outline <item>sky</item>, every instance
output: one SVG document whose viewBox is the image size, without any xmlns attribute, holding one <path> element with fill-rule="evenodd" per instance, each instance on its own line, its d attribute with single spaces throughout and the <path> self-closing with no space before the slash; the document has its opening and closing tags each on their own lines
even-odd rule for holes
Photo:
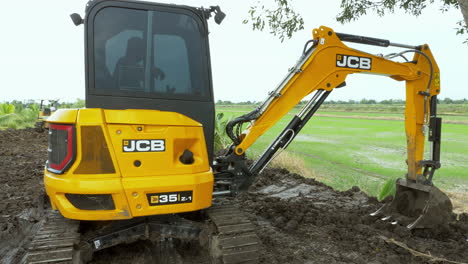
<svg viewBox="0 0 468 264">
<path fill-rule="evenodd" d="M 158 2 L 203 6 L 219 5 L 227 16 L 220 26 L 210 19 L 210 43 L 215 100 L 246 101 L 261 101 L 275 88 L 299 58 L 305 42 L 311 38 L 313 29 L 323 25 L 330 27 L 339 32 L 388 39 L 393 42 L 414 45 L 429 44 L 441 71 L 441 98 L 448 97 L 454 99 L 468 98 L 468 81 L 463 77 L 468 77 L 468 45 L 462 43 L 465 37 L 455 35 L 456 22 L 462 19 L 461 11 L 455 9 L 442 14 L 437 4 L 429 6 L 420 17 L 411 16 L 401 11 L 381 17 L 370 13 L 356 21 L 343 25 L 337 22 L 335 18 L 339 11 L 340 0 L 291 0 L 297 12 L 301 13 L 305 21 L 304 30 L 297 32 L 293 37 L 282 42 L 267 32 L 252 31 L 251 25 L 242 24 L 249 9 L 257 1 L 241 0 L 162 0 Z M 0 10 L 0 24 L 2 36 L 0 43 L 0 72 L 1 76 L 0 101 L 35 99 L 58 99 L 69 102 L 85 96 L 84 71 L 84 51 L 83 26 L 75 27 L 68 15 L 75 12 L 84 15 L 85 0 L 43 0 L 4 1 Z M 328 99 L 335 100 L 359 100 L 363 98 L 380 100 L 389 99 L 405 99 L 404 82 L 397 82 L 387 77 L 355 74 L 348 77 L 346 87 L 334 91 Z M 352 47 L 374 54 L 381 53 L 386 54 L 402 50 L 397 48 L 380 48 L 357 44 L 346 44 Z M 274 0 L 268 0 L 261 3 L 271 4 Z"/>
</svg>

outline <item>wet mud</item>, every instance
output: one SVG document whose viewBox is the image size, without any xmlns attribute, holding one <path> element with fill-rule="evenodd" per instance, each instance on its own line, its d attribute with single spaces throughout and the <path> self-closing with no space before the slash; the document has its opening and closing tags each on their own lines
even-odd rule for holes
<svg viewBox="0 0 468 264">
<path fill-rule="evenodd" d="M 468 262 L 468 216 L 464 214 L 453 217 L 450 223 L 435 229 L 407 230 L 405 226 L 398 225 L 394 226 L 368 214 L 382 206 L 375 198 L 369 197 L 356 187 L 344 192 L 339 192 L 312 179 L 307 179 L 280 169 L 267 169 L 257 180 L 248 192 L 238 197 L 242 207 L 250 213 L 252 220 L 258 227 L 258 233 L 264 244 L 263 263 L 429 263 Z"/>
<path fill-rule="evenodd" d="M 468 214 L 454 215 L 448 224 L 435 229 L 408 230 L 402 225 L 392 225 L 368 214 L 382 205 L 374 198 L 369 197 L 356 187 L 344 192 L 340 192 L 312 179 L 307 179 L 283 169 L 266 169 L 254 182 L 248 191 L 230 200 L 245 212 L 256 227 L 256 231 L 263 243 L 260 253 L 262 263 L 371 263 L 375 264 L 398 263 L 468 263 Z M 33 130 L 0 130 L 0 263 L 17 263 L 32 237 L 49 205 L 44 197 L 42 178 L 43 168 L 47 155 L 47 135 L 38 133 Z M 161 246 L 147 241 L 141 241 L 104 250 L 95 254 L 92 263 L 157 263 Z M 197 243 L 174 241 L 172 251 L 178 256 L 170 258 L 177 263 L 210 263 L 209 259 Z"/>
<path fill-rule="evenodd" d="M 24 252 L 24 248 L 31 239 L 42 217 L 46 201 L 44 194 L 44 189 L 42 180 L 44 164 L 47 157 L 47 137 L 45 133 L 38 134 L 34 129 L 14 130 L 9 129 L 0 131 L 0 263 L 15 263 Z"/>
</svg>

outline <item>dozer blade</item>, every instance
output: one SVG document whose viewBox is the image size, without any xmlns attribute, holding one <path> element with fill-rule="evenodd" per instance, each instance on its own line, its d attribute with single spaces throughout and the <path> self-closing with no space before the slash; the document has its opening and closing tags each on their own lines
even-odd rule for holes
<svg viewBox="0 0 468 264">
<path fill-rule="evenodd" d="M 451 219 L 453 206 L 447 195 L 434 186 L 411 182 L 400 178 L 396 182 L 396 193 L 392 201 L 384 205 L 378 210 L 370 215 L 373 216 L 379 216 L 384 221 L 388 221 L 393 225 L 399 224 L 406 225 L 407 229 L 422 228 L 433 228 L 437 226 L 447 224 Z"/>
</svg>

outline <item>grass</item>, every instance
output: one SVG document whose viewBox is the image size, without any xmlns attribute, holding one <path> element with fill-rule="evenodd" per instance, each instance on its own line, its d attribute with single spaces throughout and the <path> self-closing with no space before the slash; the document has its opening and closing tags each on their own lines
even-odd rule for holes
<svg viewBox="0 0 468 264">
<path fill-rule="evenodd" d="M 314 117 L 295 139 L 288 148 L 288 153 L 301 158 L 304 162 L 306 169 L 311 171 L 322 181 L 339 190 L 344 190 L 356 185 L 371 195 L 377 196 L 387 180 L 405 176 L 406 170 L 406 141 L 404 129 L 404 121 L 398 120 L 364 119 L 368 117 L 386 116 L 403 118 L 402 113 L 386 113 L 376 107 L 372 112 L 343 112 L 339 109 L 328 108 L 317 113 L 323 116 Z M 441 158 L 442 168 L 436 172 L 434 179 L 435 184 L 444 189 L 452 189 L 459 185 L 468 184 L 468 146 L 467 141 L 468 125 L 462 124 L 443 124 L 442 135 L 442 151 Z M 288 114 L 255 143 L 248 152 L 253 157 L 263 151 L 289 121 L 292 116 Z M 224 112 L 227 117 L 233 117 L 252 109 L 247 106 L 234 107 L 219 107 L 218 111 Z M 458 121 L 468 122 L 468 116 L 466 112 L 462 112 L 456 117 Z M 357 118 L 349 118 L 350 115 Z M 299 111 L 295 109 L 292 113 Z"/>
<path fill-rule="evenodd" d="M 314 178 L 320 180 L 320 176 L 313 170 L 307 166 L 305 161 L 298 155 L 288 151 L 283 151 L 274 159 L 273 159 L 270 165 L 271 167 L 280 168 L 284 168 L 288 170 L 293 173 L 296 173 L 305 177 Z"/>
<path fill-rule="evenodd" d="M 344 105 L 338 104 L 336 105 L 324 105 L 317 111 L 317 116 L 344 116 L 346 117 L 351 116 L 367 118 L 394 119 L 404 120 L 404 105 L 358 105 L 360 104 L 352 105 Z M 438 107 L 438 115 L 444 119 L 442 121 L 468 123 L 468 104 L 453 105 L 447 104 L 440 104 Z M 217 105 L 218 111 L 244 113 L 256 108 L 254 105 Z M 289 114 L 294 114 L 299 112 L 301 108 L 294 108 Z"/>
</svg>

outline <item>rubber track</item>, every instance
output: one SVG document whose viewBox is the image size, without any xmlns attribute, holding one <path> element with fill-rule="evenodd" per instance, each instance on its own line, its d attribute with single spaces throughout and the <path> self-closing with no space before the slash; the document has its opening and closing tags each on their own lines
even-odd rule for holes
<svg viewBox="0 0 468 264">
<path fill-rule="evenodd" d="M 232 206 L 211 207 L 207 212 L 210 219 L 216 228 L 217 234 L 212 238 L 211 247 L 212 255 L 217 258 L 217 262 L 225 264 L 249 263 L 259 263 L 259 258 L 260 240 L 255 232 L 255 227 L 245 215 L 238 209 Z"/>
<path fill-rule="evenodd" d="M 74 244 L 79 242 L 80 234 L 78 233 L 79 221 L 64 218 L 58 211 L 51 211 L 46 214 L 46 220 L 35 234 L 21 263 L 35 264 L 44 263 L 73 263 L 74 251 Z"/>
</svg>

